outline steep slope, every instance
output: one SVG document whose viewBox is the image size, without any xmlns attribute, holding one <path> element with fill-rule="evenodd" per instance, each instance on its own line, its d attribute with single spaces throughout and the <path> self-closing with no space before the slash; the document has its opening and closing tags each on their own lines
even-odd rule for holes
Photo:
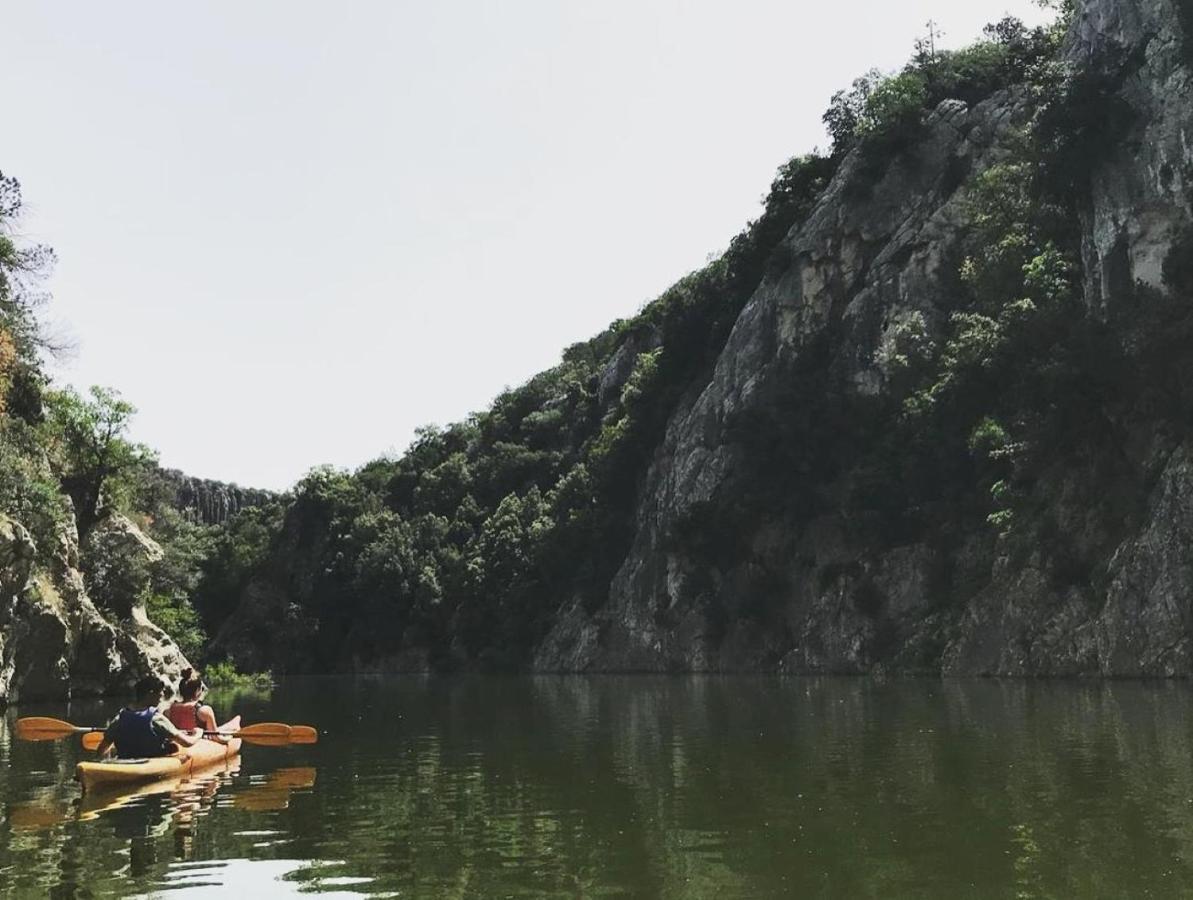
<svg viewBox="0 0 1193 900">
<path fill-rule="evenodd" d="M 225 616 L 213 649 L 248 667 L 308 671 L 527 667 L 543 671 L 896 671 L 1001 674 L 1171 674 L 1188 672 L 1193 523 L 1190 511 L 1193 300 L 1188 5 L 1167 0 L 1084 0 L 1063 29 L 1027 29 L 1010 19 L 990 27 L 987 40 L 959 53 L 921 52 L 895 77 L 859 79 L 825 114 L 835 142 L 831 156 L 798 158 L 780 170 L 763 212 L 714 264 L 684 279 L 635 318 L 565 352 L 563 362 L 462 424 L 424 434 L 401 460 L 378 460 L 353 475 L 320 469 L 298 485 L 274 531 L 255 530 L 248 562 L 235 564 L 240 603 Z"/>
<path fill-rule="evenodd" d="M 175 469 L 158 468 L 153 476 L 157 486 L 166 496 L 162 499 L 185 516 L 202 525 L 222 525 L 242 510 L 262 506 L 274 500 L 276 495 L 272 492 L 259 489 L 241 487 L 236 484 L 195 477 Z"/>
<path fill-rule="evenodd" d="M 80 568 L 80 550 L 73 523 L 63 524 L 48 566 L 40 565 L 38 549 L 26 528 L 6 516 L 0 514 L 0 705 L 31 700 L 59 700 L 129 691 L 137 678 L 152 673 L 174 682 L 188 662 L 170 636 L 147 618 L 143 597 L 144 567 L 161 558 L 161 549 L 124 516 L 113 515 L 98 526 L 90 541 L 92 548 L 102 543 L 109 571 L 98 577 L 109 582 L 105 604 L 95 602 Z M 93 559 L 102 555 L 91 549 Z"/>
<path fill-rule="evenodd" d="M 17 701 L 70 698 L 121 691 L 151 671 L 172 680 L 187 662 L 174 640 L 149 620 L 145 606 L 174 589 L 178 565 L 124 513 L 134 513 L 135 474 L 143 471 L 153 454 L 123 438 L 124 429 L 134 409 L 114 392 L 95 388 L 87 400 L 72 390 L 52 390 L 43 367 L 44 353 L 53 351 L 35 315 L 46 298 L 42 284 L 55 258 L 50 248 L 25 241 L 19 226 L 23 202 L 19 181 L 0 172 L 0 706 Z"/>
<path fill-rule="evenodd" d="M 857 199 L 858 153 L 841 169 L 810 221 L 786 238 L 794 264 L 760 286 L 743 313 L 709 383 L 694 403 L 674 416 L 650 474 L 633 549 L 614 582 L 609 605 L 590 618 L 573 605 L 535 658 L 540 669 L 781 669 L 789 671 L 867 671 L 879 666 L 963 673 L 1039 673 L 1168 674 L 1189 672 L 1190 577 L 1193 573 L 1193 515 L 1185 498 L 1192 489 L 1187 423 L 1135 416 L 1136 410 L 1107 408 L 1109 439 L 1077 448 L 1033 489 L 1045 509 L 1034 514 L 1030 530 L 1060 532 L 1016 548 L 967 522 L 961 511 L 920 540 L 868 541 L 837 503 L 796 525 L 792 510 L 776 516 L 762 505 L 743 517 L 748 537 L 740 557 L 723 566 L 697 552 L 676 551 L 672 538 L 702 504 L 725 516 L 747 473 L 771 453 L 734 430 L 752 412 L 772 417 L 781 407 L 782 382 L 804 363 L 834 372 L 835 404 L 892 391 L 891 344 L 898 325 L 919 312 L 936 340 L 954 302 L 958 258 L 970 220 L 963 188 L 993 163 L 1012 154 L 1013 128 L 1025 120 L 1024 98 L 1012 90 L 970 107 L 947 100 L 931 115 L 926 138 L 893 161 L 872 191 Z M 1140 301 L 1141 287 L 1164 288 L 1163 267 L 1190 224 L 1189 77 L 1187 42 L 1176 5 L 1166 2 L 1124 3 L 1090 0 L 1078 10 L 1065 55 L 1111 89 L 1104 111 L 1124 104 L 1132 120 L 1088 174 L 1065 185 L 1081 224 L 1086 306 L 1101 322 Z M 1074 545 L 1086 571 L 1078 579 L 1065 578 Z M 760 592 L 771 594 L 762 613 L 750 612 Z M 969 174 L 960 185 L 950 175 L 960 168 Z M 1106 392 L 1108 408 L 1125 398 Z"/>
</svg>

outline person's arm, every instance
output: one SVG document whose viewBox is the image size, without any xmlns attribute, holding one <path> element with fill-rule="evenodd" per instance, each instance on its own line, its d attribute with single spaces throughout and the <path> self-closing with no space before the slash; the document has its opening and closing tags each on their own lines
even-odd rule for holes
<svg viewBox="0 0 1193 900">
<path fill-rule="evenodd" d="M 103 738 L 96 750 L 97 754 L 101 757 L 107 756 L 114 747 L 114 727 L 119 718 L 118 716 L 109 722 L 105 729 Z"/>
<path fill-rule="evenodd" d="M 177 744 L 183 747 L 192 747 L 202 738 L 202 730 L 197 728 L 187 732 L 180 731 L 164 714 L 159 712 L 153 718 L 154 727 L 162 734 L 166 735 Z"/>
<path fill-rule="evenodd" d="M 225 735 L 220 735 L 214 734 L 218 728 L 213 708 L 208 705 L 202 705 L 196 709 L 196 718 L 204 732 L 207 739 L 223 743 L 227 743 L 230 738 Z"/>
</svg>

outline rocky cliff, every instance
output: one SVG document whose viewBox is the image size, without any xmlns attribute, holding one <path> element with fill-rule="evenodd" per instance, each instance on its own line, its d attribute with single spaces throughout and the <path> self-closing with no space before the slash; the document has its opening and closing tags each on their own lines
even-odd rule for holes
<svg viewBox="0 0 1193 900">
<path fill-rule="evenodd" d="M 141 597 L 143 567 L 161 558 L 161 549 L 125 517 L 113 513 L 94 528 L 81 552 L 72 516 L 67 516 L 49 567 L 41 570 L 34 564 L 38 554 L 32 537 L 22 525 L 0 514 L 0 705 L 33 700 L 59 700 L 129 691 L 137 678 L 150 673 L 175 682 L 187 661 L 168 635 L 148 620 Z M 88 582 L 104 585 L 101 603 L 89 594 Z M 89 562 L 93 576 L 85 581 L 81 564 Z"/>
<path fill-rule="evenodd" d="M 892 389 L 891 344 L 900 324 L 918 315 L 937 339 L 953 298 L 960 244 L 971 224 L 963 188 L 1007 154 L 1028 113 L 1027 98 L 1011 89 L 972 105 L 947 99 L 930 115 L 923 138 L 890 160 L 878 183 L 861 190 L 861 153 L 846 159 L 812 216 L 784 239 L 791 265 L 763 280 L 738 320 L 709 380 L 672 415 L 641 494 L 632 549 L 615 577 L 608 602 L 593 612 L 577 601 L 566 606 L 534 658 L 539 670 L 774 670 L 792 672 L 940 671 L 957 674 L 1044 674 L 1169 675 L 1193 673 L 1193 446 L 1184 430 L 1135 418 L 1139 410 L 1105 409 L 1114 438 L 1048 473 L 1036 490 L 1052 527 L 1064 536 L 1013 554 L 1003 541 L 958 520 L 950 540 L 860 541 L 846 514 L 832 508 L 798 524 L 762 510 L 746 520 L 745 551 L 727 564 L 675 548 L 674 537 L 699 509 L 726 510 L 758 453 L 738 425 L 755 413 L 772 414 L 784 384 L 806 359 L 834 372 L 856 397 L 879 396 Z M 1063 52 L 1070 62 L 1111 82 L 1110 99 L 1130 110 L 1129 123 L 1081 184 L 1072 188 L 1081 226 L 1085 305 L 1101 321 L 1163 282 L 1164 266 L 1191 220 L 1193 105 L 1190 101 L 1189 9 L 1171 0 L 1088 0 L 1080 4 Z M 1074 551 L 1082 560 L 1082 578 L 1060 577 Z M 760 590 L 774 597 L 761 617 L 748 609 Z M 1126 498 L 1109 513 L 1106 497 Z"/>
<path fill-rule="evenodd" d="M 157 475 L 163 490 L 171 495 L 168 499 L 171 505 L 198 523 L 206 525 L 221 525 L 241 510 L 265 504 L 275 497 L 272 492 L 250 488 L 243 488 L 235 484 L 194 477 L 175 469 L 159 469 Z"/>
<path fill-rule="evenodd" d="M 301 671 L 472 668 L 553 671 L 657 671 L 898 672 L 1017 675 L 1170 675 L 1192 673 L 1193 479 L 1193 161 L 1189 138 L 1193 8 L 1173 0 L 1082 0 L 1063 28 L 1031 30 L 1010 19 L 990 27 L 987 41 L 955 54 L 922 53 L 899 74 L 837 94 L 826 118 L 835 143 L 831 155 L 798 157 L 780 169 L 761 215 L 709 266 L 684 278 L 635 317 L 564 353 L 562 362 L 462 424 L 424 434 L 402 459 L 378 460 L 354 474 L 317 471 L 297 486 L 273 531 L 258 534 L 214 646 L 246 666 Z"/>
</svg>

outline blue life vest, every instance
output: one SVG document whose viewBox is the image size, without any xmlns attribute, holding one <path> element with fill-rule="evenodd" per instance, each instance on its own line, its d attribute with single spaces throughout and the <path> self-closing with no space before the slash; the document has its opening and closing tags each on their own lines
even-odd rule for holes
<svg viewBox="0 0 1193 900">
<path fill-rule="evenodd" d="M 132 758 L 155 757 L 166 755 L 172 752 L 173 744 L 167 736 L 161 734 L 153 727 L 153 718 L 158 712 L 157 707 L 150 707 L 143 710 L 122 709 L 110 734 L 115 744 L 116 754 L 119 758 Z"/>
</svg>

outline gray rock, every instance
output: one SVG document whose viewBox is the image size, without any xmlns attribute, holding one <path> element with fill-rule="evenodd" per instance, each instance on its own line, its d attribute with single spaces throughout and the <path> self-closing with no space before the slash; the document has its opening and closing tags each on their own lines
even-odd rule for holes
<svg viewBox="0 0 1193 900">
<path fill-rule="evenodd" d="M 234 515 L 244 509 L 263 505 L 276 497 L 272 492 L 250 488 L 243 488 L 235 484 L 194 477 L 173 469 L 162 469 L 157 471 L 159 478 L 173 489 L 173 506 L 195 521 L 209 525 L 222 524 Z"/>
<path fill-rule="evenodd" d="M 1112 76 L 1122 81 L 1119 95 L 1134 116 L 1128 131 L 1117 143 L 1117 150 L 1093 172 L 1084 248 L 1088 301 L 1096 308 L 1104 308 L 1136 282 L 1158 287 L 1162 282 L 1161 267 L 1176 235 L 1193 221 L 1193 144 L 1189 141 L 1193 122 L 1193 75 L 1187 65 L 1193 36 L 1184 34 L 1178 9 L 1180 0 L 1086 0 L 1076 18 L 1069 47 L 1069 58 L 1079 64 L 1110 66 Z"/>
<path fill-rule="evenodd" d="M 914 543 L 875 553 L 850 537 L 849 523 L 830 516 L 795 531 L 758 519 L 747 560 L 728 567 L 675 553 L 666 539 L 691 512 L 730 490 L 745 458 L 731 425 L 746 412 L 765 412 L 790 365 L 828 340 L 832 365 L 861 397 L 881 394 L 890 386 L 893 330 L 914 322 L 931 340 L 945 316 L 967 214 L 954 172 L 975 174 L 1003 158 L 1026 113 L 1026 97 L 1005 91 L 971 107 L 947 100 L 928 118 L 921 141 L 894 160 L 872 188 L 864 188 L 858 151 L 846 159 L 809 219 L 785 238 L 791 264 L 763 282 L 745 306 L 707 384 L 673 414 L 641 495 L 633 544 L 612 585 L 607 603 L 591 613 L 577 602 L 565 604 L 533 660 L 539 671 L 731 671 L 836 672 L 923 671 L 981 675 L 1168 675 L 1193 673 L 1193 450 L 1157 434 L 1141 436 L 1128 453 L 1145 479 L 1117 484 L 1093 471 L 1054 473 L 1056 521 L 1089 569 L 1088 577 L 1063 577 L 1064 565 L 1043 543 L 1027 558 L 1013 557 L 991 533 L 959 534 L 948 552 Z M 1139 283 L 1156 287 L 1174 237 L 1190 225 L 1193 199 L 1193 105 L 1190 101 L 1190 36 L 1183 34 L 1175 0 L 1084 0 L 1068 40 L 1068 59 L 1105 72 L 1133 114 L 1126 136 L 1094 168 L 1083 222 L 1087 304 L 1099 314 Z M 1143 512 L 1114 534 L 1093 513 L 1100 491 L 1123 490 Z M 752 613 L 752 596 L 766 593 L 765 614 Z"/>
<path fill-rule="evenodd" d="M 45 572 L 35 566 L 35 549 L 26 529 L 10 519 L 0 516 L 0 703 L 99 695 L 128 690 L 136 679 L 151 672 L 174 684 L 187 661 L 171 639 L 147 619 L 137 578 L 121 571 L 112 557 L 100 564 L 102 585 L 120 602 L 104 616 L 88 594 L 86 582 L 78 567 L 80 555 L 72 516 L 67 518 L 59 533 L 54 556 Z M 118 549 L 122 560 L 146 564 L 160 558 L 162 550 L 124 517 L 115 516 L 95 528 L 89 537 L 90 553 L 101 547 Z M 117 585 L 131 592 L 119 595 Z M 144 572 L 133 564 L 132 571 Z"/>
</svg>

